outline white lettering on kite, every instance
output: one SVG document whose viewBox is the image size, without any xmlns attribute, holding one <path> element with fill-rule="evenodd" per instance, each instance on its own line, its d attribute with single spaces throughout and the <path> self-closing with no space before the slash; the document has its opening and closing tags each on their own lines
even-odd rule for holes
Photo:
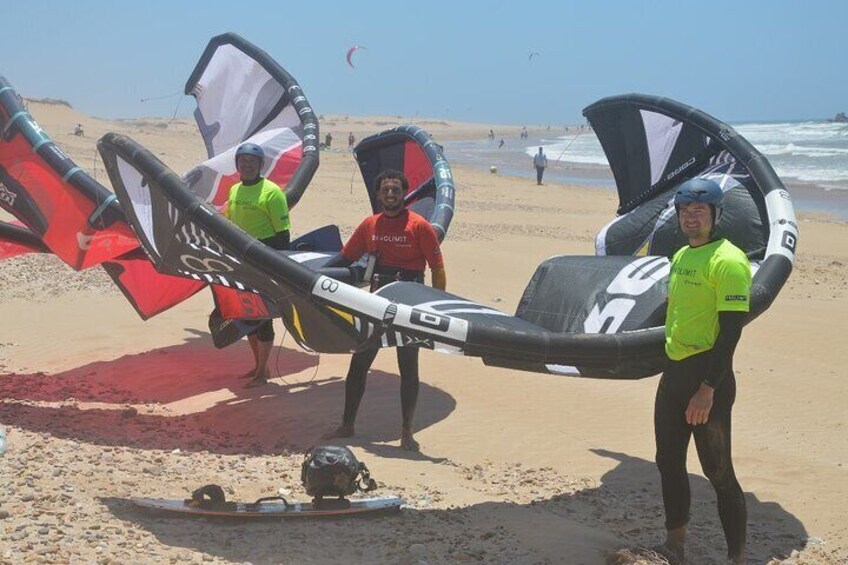
<svg viewBox="0 0 848 565">
<path fill-rule="evenodd" d="M 0 200 L 7 203 L 9 206 L 13 206 L 17 195 L 6 187 L 1 181 L 0 183 Z"/>
</svg>

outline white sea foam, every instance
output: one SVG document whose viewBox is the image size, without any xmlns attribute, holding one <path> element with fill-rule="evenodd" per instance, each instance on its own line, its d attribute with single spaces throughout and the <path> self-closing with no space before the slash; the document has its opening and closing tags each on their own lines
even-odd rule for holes
<svg viewBox="0 0 848 565">
<path fill-rule="evenodd" d="M 543 140 L 542 143 L 549 162 L 555 162 L 598 165 L 608 165 L 607 159 L 596 136 L 590 132 L 582 132 L 584 133 L 562 136 L 554 140 Z M 526 147 L 525 152 L 530 156 L 535 155 L 538 150 L 538 146 Z"/>
<path fill-rule="evenodd" d="M 848 190 L 848 124 L 824 122 L 784 122 L 780 123 L 738 124 L 732 126 L 762 153 L 786 184 L 807 183 L 831 190 Z M 503 148 L 498 147 L 499 143 L 486 139 L 446 142 L 446 155 L 451 162 L 480 165 L 487 170 L 494 164 L 504 174 L 532 176 L 531 159 L 542 145 L 552 169 L 545 176 L 561 182 L 596 183 L 612 186 L 614 182 L 609 174 L 608 162 L 595 134 L 588 129 L 580 133 L 568 132 L 560 136 L 532 142 L 508 138 Z"/>
<path fill-rule="evenodd" d="M 828 188 L 848 189 L 848 124 L 829 122 L 798 122 L 792 123 L 757 124 L 741 124 L 733 127 L 767 157 L 778 175 L 785 179 L 794 179 L 806 182 L 818 183 Z"/>
<path fill-rule="evenodd" d="M 825 122 L 785 122 L 781 123 L 740 124 L 733 127 L 767 157 L 778 175 L 787 180 L 794 180 L 821 184 L 827 188 L 848 189 L 848 124 Z M 549 161 L 578 164 L 607 165 L 607 160 L 595 135 L 589 131 L 581 134 L 567 135 L 554 140 L 542 140 Z M 534 146 L 525 148 L 528 156 L 534 155 L 538 148 Z"/>
<path fill-rule="evenodd" d="M 785 145 L 771 144 L 759 144 L 755 145 L 760 152 L 767 156 L 780 155 L 807 156 L 812 157 L 838 157 L 848 155 L 848 148 L 807 146 L 802 144 L 789 143 Z"/>
</svg>

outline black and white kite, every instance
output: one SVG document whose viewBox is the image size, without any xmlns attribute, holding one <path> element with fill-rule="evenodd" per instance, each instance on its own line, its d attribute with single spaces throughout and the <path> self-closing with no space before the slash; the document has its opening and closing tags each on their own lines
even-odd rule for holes
<svg viewBox="0 0 848 565">
<path fill-rule="evenodd" d="M 397 282 L 371 294 L 311 268 L 305 251 L 276 252 L 258 242 L 227 221 L 148 151 L 124 136 L 108 133 L 98 145 L 123 208 L 156 266 L 162 272 L 246 290 L 272 303 L 300 345 L 319 352 L 350 352 L 377 344 L 387 347 L 414 344 L 440 351 L 479 357 L 487 364 L 533 371 L 601 378 L 635 379 L 657 373 L 663 367 L 665 293 L 670 255 L 684 243 L 673 219 L 672 195 L 679 183 L 696 176 L 716 179 L 727 193 L 725 210 L 717 229 L 747 252 L 754 271 L 750 320 L 769 307 L 792 270 L 798 231 L 789 195 L 765 158 L 729 126 L 695 109 L 667 99 L 640 95 L 606 98 L 583 110 L 597 133 L 615 175 L 620 197 L 619 216 L 599 233 L 596 256 L 558 256 L 542 263 L 528 284 L 515 315 L 504 313 L 455 295 L 415 283 Z"/>
</svg>

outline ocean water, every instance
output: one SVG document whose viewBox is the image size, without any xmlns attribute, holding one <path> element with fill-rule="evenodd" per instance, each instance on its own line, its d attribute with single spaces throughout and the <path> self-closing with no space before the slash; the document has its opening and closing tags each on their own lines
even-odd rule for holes
<svg viewBox="0 0 848 565">
<path fill-rule="evenodd" d="M 814 122 L 793 122 L 788 123 L 744 124 L 734 125 L 735 129 L 758 149 L 767 158 L 781 178 L 790 184 L 794 181 L 814 184 L 826 189 L 848 190 L 848 123 Z"/>
<path fill-rule="evenodd" d="M 809 211 L 829 212 L 844 220 L 848 220 L 848 123 L 804 121 L 796 122 L 731 124 L 737 131 L 757 148 L 769 161 L 792 194 L 796 208 Z M 494 165 L 503 174 L 534 179 L 535 175 L 531 159 L 542 145 L 549 160 L 549 167 L 545 174 L 545 180 L 555 183 L 590 185 L 614 188 L 614 182 L 604 153 L 595 135 L 587 128 L 571 127 L 566 131 L 563 127 L 523 141 L 516 136 L 504 138 L 505 146 L 498 148 L 499 138 L 493 142 L 487 139 L 445 142 L 445 153 L 450 162 L 467 164 L 487 170 Z"/>
</svg>

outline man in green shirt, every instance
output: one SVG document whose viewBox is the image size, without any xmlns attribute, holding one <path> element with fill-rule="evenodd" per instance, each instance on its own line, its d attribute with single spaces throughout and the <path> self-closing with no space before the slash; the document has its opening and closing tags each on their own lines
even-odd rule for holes
<svg viewBox="0 0 848 565">
<path fill-rule="evenodd" d="M 263 243 L 279 250 L 288 249 L 290 241 L 290 220 L 286 196 L 282 189 L 273 182 L 260 176 L 265 155 L 263 149 L 258 145 L 251 143 L 244 143 L 237 149 L 235 157 L 237 170 L 241 180 L 230 188 L 226 216 L 239 227 Z M 255 363 L 255 368 L 244 376 L 250 379 L 244 386 L 249 388 L 266 384 L 269 377 L 267 365 L 274 339 L 273 320 L 269 319 L 262 322 L 248 337 Z"/>
<path fill-rule="evenodd" d="M 674 199 L 679 225 L 689 242 L 672 257 L 669 281 L 665 347 L 668 363 L 659 385 L 655 403 L 654 422 L 657 451 L 656 458 L 661 477 L 667 532 L 666 543 L 657 549 L 673 562 L 683 562 L 686 532 L 689 519 L 690 494 L 686 463 L 688 444 L 693 434 L 702 469 L 716 491 L 719 515 L 728 546 L 728 556 L 733 563 L 743 563 L 746 537 L 746 506 L 743 492 L 736 478 L 731 457 L 731 410 L 735 399 L 736 385 L 732 367 L 732 358 L 749 305 L 751 285 L 750 264 L 744 252 L 725 239 L 715 238 L 715 226 L 720 218 L 723 193 L 721 187 L 712 180 L 697 178 L 684 182 L 677 191 Z"/>
</svg>

